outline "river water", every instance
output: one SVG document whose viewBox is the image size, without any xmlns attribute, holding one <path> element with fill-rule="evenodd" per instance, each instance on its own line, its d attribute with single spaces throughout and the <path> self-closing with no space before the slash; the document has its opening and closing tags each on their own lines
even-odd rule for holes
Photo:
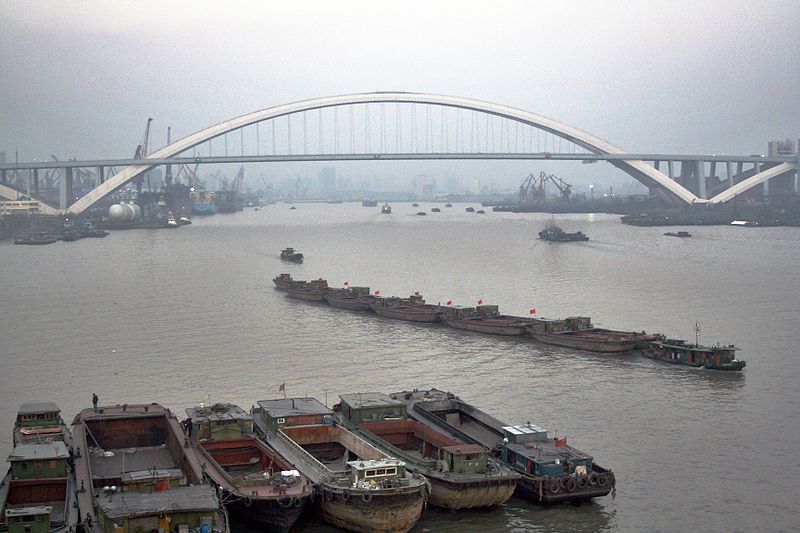
<svg viewBox="0 0 800 533">
<path fill-rule="evenodd" d="M 55 400 L 68 420 L 89 404 L 94 391 L 105 404 L 158 401 L 178 412 L 205 400 L 231 402 L 248 408 L 258 400 L 276 398 L 282 382 L 290 396 L 315 396 L 330 405 L 343 393 L 432 387 L 449 390 L 508 423 L 535 422 L 564 437 L 617 474 L 617 494 L 579 506 L 539 508 L 517 498 L 494 510 L 467 512 L 427 511 L 414 531 L 772 531 L 797 528 L 796 494 L 800 419 L 796 341 L 800 292 L 797 271 L 800 228 L 697 227 L 689 240 L 662 236 L 667 229 L 623 226 L 615 215 L 468 214 L 461 203 L 431 214 L 432 203 L 418 206 L 395 204 L 391 215 L 355 204 L 278 204 L 234 214 L 195 219 L 193 225 L 175 230 L 119 230 L 107 238 L 35 247 L 0 244 L 0 453 L 8 455 L 15 409 L 22 401 Z M 604 327 L 653 331 L 693 341 L 695 321 L 701 322 L 701 343 L 735 343 L 749 366 L 741 374 L 674 367 L 634 355 L 602 355 L 403 322 L 292 300 L 273 288 L 272 276 L 290 271 L 296 279 L 327 278 L 332 285 L 368 285 L 385 295 L 421 292 L 428 302 L 497 303 L 505 313 L 544 316 L 588 315 Z M 549 221 L 589 234 L 589 243 L 552 244 L 537 241 L 536 234 Z M 303 265 L 281 263 L 278 251 L 291 245 L 307 256 Z M 304 520 L 296 531 L 331 531 L 313 517 Z"/>
</svg>

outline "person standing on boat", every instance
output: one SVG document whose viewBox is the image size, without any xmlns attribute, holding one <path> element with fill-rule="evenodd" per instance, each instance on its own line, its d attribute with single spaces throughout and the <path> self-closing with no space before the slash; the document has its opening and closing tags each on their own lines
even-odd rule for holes
<svg viewBox="0 0 800 533">
<path fill-rule="evenodd" d="M 98 405 L 99 399 L 96 393 L 93 393 L 92 398 L 93 408 L 96 413 L 98 410 Z"/>
</svg>

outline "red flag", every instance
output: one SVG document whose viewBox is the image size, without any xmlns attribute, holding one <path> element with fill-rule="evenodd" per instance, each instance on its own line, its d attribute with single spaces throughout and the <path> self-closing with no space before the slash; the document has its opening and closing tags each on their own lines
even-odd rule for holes
<svg viewBox="0 0 800 533">
<path fill-rule="evenodd" d="M 415 294 L 417 296 L 419 296 L 420 292 L 419 294 L 419 291 L 415 291 L 414 295 Z"/>
<path fill-rule="evenodd" d="M 375 295 L 379 295 L 380 294 L 380 290 L 376 290 L 374 293 Z"/>
<path fill-rule="evenodd" d="M 567 441 L 566 437 L 562 438 L 556 438 L 555 441 L 555 447 L 566 447 L 567 443 Z"/>
<path fill-rule="evenodd" d="M 452 305 L 452 300 L 448 300 L 446 304 L 447 305 L 449 306 Z"/>
<path fill-rule="evenodd" d="M 344 284 L 344 286 L 349 286 L 349 281 L 345 281 Z"/>
<path fill-rule="evenodd" d="M 481 299 L 479 299 L 477 303 L 479 304 L 477 305 L 481 305 L 483 304 L 483 300 Z"/>
<path fill-rule="evenodd" d="M 530 313 L 531 315 L 535 315 L 536 313 L 535 307 L 534 309 L 530 309 Z"/>
<path fill-rule="evenodd" d="M 169 489 L 169 481 L 170 480 L 167 479 L 157 482 L 154 487 L 154 491 L 157 492 L 165 491 Z"/>
<path fill-rule="evenodd" d="M 279 387 L 278 391 L 280 392 L 281 391 L 285 391 L 285 383 L 282 383 Z"/>
</svg>

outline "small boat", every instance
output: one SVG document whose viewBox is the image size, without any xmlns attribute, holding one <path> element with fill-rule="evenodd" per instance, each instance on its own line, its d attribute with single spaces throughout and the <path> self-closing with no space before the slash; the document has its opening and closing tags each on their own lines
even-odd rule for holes
<svg viewBox="0 0 800 533">
<path fill-rule="evenodd" d="M 475 444 L 468 444 L 417 421 L 408 419 L 405 403 L 380 392 L 361 393 L 340 395 L 341 403 L 333 407 L 342 424 L 384 452 L 405 462 L 407 470 L 423 476 L 431 483 L 430 504 L 452 510 L 485 507 L 502 504 L 512 496 L 520 476 L 494 458 L 486 447 Z"/>
<path fill-rule="evenodd" d="M 362 201 L 362 206 L 365 207 L 377 207 L 377 200 L 371 200 L 365 199 L 363 200 Z"/>
<path fill-rule="evenodd" d="M 228 515 L 217 494 L 216 485 L 209 484 L 203 458 L 191 445 L 175 415 L 157 403 L 145 404 L 127 404 L 84 409 L 73 420 L 73 444 L 75 448 L 75 467 L 78 487 L 78 500 L 84 533 L 104 533 L 115 531 L 133 532 L 141 530 L 162 529 L 166 531 L 198 531 L 208 533 L 225 533 L 229 531 Z"/>
<path fill-rule="evenodd" d="M 423 211 L 420 211 L 415 214 L 418 216 L 426 216 L 427 214 L 427 213 Z"/>
<path fill-rule="evenodd" d="M 437 304 L 426 304 L 420 295 L 413 295 L 408 298 L 389 297 L 387 298 L 376 298 L 371 305 L 371 309 L 377 314 L 384 317 L 416 322 L 438 322 L 442 320 L 442 316 L 444 311 L 443 307 Z"/>
<path fill-rule="evenodd" d="M 752 227 L 756 227 L 760 225 L 758 221 L 750 220 L 734 220 L 729 224 L 736 226 Z"/>
<path fill-rule="evenodd" d="M 58 406 L 51 402 L 23 403 L 18 412 L 13 436 L 14 448 L 8 459 L 10 466 L 8 473 L 0 484 L 0 531 L 19 533 L 34 531 L 53 532 L 76 532 L 79 520 L 75 475 L 72 463 L 71 434 L 61 418 Z"/>
<path fill-rule="evenodd" d="M 476 214 L 485 214 L 485 211 L 483 210 L 480 210 L 476 211 Z"/>
<path fill-rule="evenodd" d="M 192 224 L 192 222 L 190 218 L 186 216 L 185 216 L 178 218 L 178 223 L 181 225 L 188 225 Z M 256 211 L 259 208 L 255 208 Z"/>
<path fill-rule="evenodd" d="M 587 236 L 580 231 L 572 233 L 566 232 L 556 224 L 548 224 L 544 229 L 539 232 L 539 238 L 551 242 L 563 242 L 586 241 L 590 240 Z"/>
<path fill-rule="evenodd" d="M 441 209 L 437 207 L 435 207 L 431 209 L 431 212 L 435 212 L 436 213 L 441 212 Z"/>
<path fill-rule="evenodd" d="M 451 203 L 447 203 L 445 206 L 445 207 L 450 208 L 452 207 L 452 204 Z"/>
<path fill-rule="evenodd" d="M 381 209 L 381 213 L 384 214 L 391 214 L 392 211 L 391 207 L 388 203 L 384 203 L 384 204 Z"/>
<path fill-rule="evenodd" d="M 412 207 L 419 207 L 419 204 L 417 203 L 412 203 Z"/>
<path fill-rule="evenodd" d="M 292 275 L 287 273 L 283 273 L 273 278 L 273 282 L 277 289 L 288 291 L 290 285 L 296 281 L 292 279 Z"/>
<path fill-rule="evenodd" d="M 62 235 L 49 234 L 42 232 L 37 233 L 33 233 L 15 239 L 14 244 L 21 245 L 44 245 L 56 242 L 62 239 Z"/>
<path fill-rule="evenodd" d="M 252 410 L 256 432 L 273 449 L 316 485 L 319 511 L 323 520 L 337 527 L 363 533 L 406 533 L 417 523 L 427 500 L 429 484 L 425 478 L 407 471 L 404 461 L 389 456 L 334 421 L 332 411 L 314 398 L 289 398 L 260 401 Z"/>
<path fill-rule="evenodd" d="M 73 242 L 87 237 L 87 235 L 80 231 L 76 229 L 71 230 L 62 232 L 61 240 L 67 242 Z"/>
<path fill-rule="evenodd" d="M 668 339 L 662 338 L 649 342 L 648 347 L 642 351 L 643 355 L 652 359 L 669 363 L 716 370 L 735 371 L 742 371 L 745 367 L 747 362 L 735 358 L 735 353 L 738 349 L 733 345 L 719 346 L 702 346 L 698 342 L 691 344 L 683 340 Z M 699 325 L 695 324 L 696 334 L 699 339 Z"/>
<path fill-rule="evenodd" d="M 447 325 L 459 329 L 497 335 L 517 336 L 526 333 L 526 328 L 531 322 L 531 318 L 508 315 L 500 315 L 498 306 L 482 304 L 475 307 L 465 307 L 457 306 L 445 308 L 444 321 Z"/>
<path fill-rule="evenodd" d="M 304 257 L 302 253 L 296 252 L 291 246 L 282 250 L 280 257 L 283 260 L 292 262 L 297 263 L 301 263 L 304 261 Z"/>
<path fill-rule="evenodd" d="M 534 502 L 545 504 L 565 502 L 576 502 L 609 494 L 615 487 L 615 478 L 612 472 L 596 464 L 591 456 L 567 444 L 567 438 L 550 438 L 545 429 L 530 423 L 514 426 L 506 424 L 450 393 L 435 389 L 425 390 L 416 390 L 392 393 L 390 396 L 407 404 L 408 416 L 425 424 L 435 426 L 461 440 L 491 449 L 496 456 L 521 476 L 516 489 L 517 495 Z"/>
<path fill-rule="evenodd" d="M 323 301 L 325 295 L 329 289 L 328 285 L 326 280 L 321 278 L 317 280 L 307 281 L 296 281 L 291 283 L 286 291 L 289 297 L 309 301 Z"/>
<path fill-rule="evenodd" d="M 294 206 L 292 206 L 288 209 L 292 210 L 296 210 L 297 208 Z"/>
<path fill-rule="evenodd" d="M 675 232 L 667 232 L 663 235 L 667 236 L 683 238 L 691 237 L 693 235 L 687 231 L 679 231 Z"/>
<path fill-rule="evenodd" d="M 309 501 L 313 491 L 310 481 L 253 434 L 253 416 L 236 405 L 218 403 L 210 406 L 201 405 L 185 410 L 188 417 L 183 424 L 193 446 L 205 465 L 204 471 L 224 494 L 223 500 L 231 513 L 259 528 L 274 532 L 287 533 L 300 516 Z"/>
<path fill-rule="evenodd" d="M 370 305 L 376 298 L 370 294 L 370 287 L 347 287 L 339 289 L 331 289 L 325 293 L 324 298 L 331 306 L 343 309 L 358 311 L 367 311 L 371 310 Z"/>
</svg>

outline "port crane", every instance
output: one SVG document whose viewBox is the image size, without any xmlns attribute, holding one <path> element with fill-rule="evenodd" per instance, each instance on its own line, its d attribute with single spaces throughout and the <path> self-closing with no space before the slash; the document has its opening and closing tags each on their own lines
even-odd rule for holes
<svg viewBox="0 0 800 533">
<path fill-rule="evenodd" d="M 545 203 L 546 199 L 546 187 L 547 183 L 551 183 L 560 191 L 560 199 L 565 202 L 569 200 L 572 186 L 560 178 L 554 175 L 549 175 L 541 171 L 538 177 L 531 173 L 527 177 L 520 186 L 519 193 L 519 202 L 522 204 L 538 204 Z"/>
</svg>

